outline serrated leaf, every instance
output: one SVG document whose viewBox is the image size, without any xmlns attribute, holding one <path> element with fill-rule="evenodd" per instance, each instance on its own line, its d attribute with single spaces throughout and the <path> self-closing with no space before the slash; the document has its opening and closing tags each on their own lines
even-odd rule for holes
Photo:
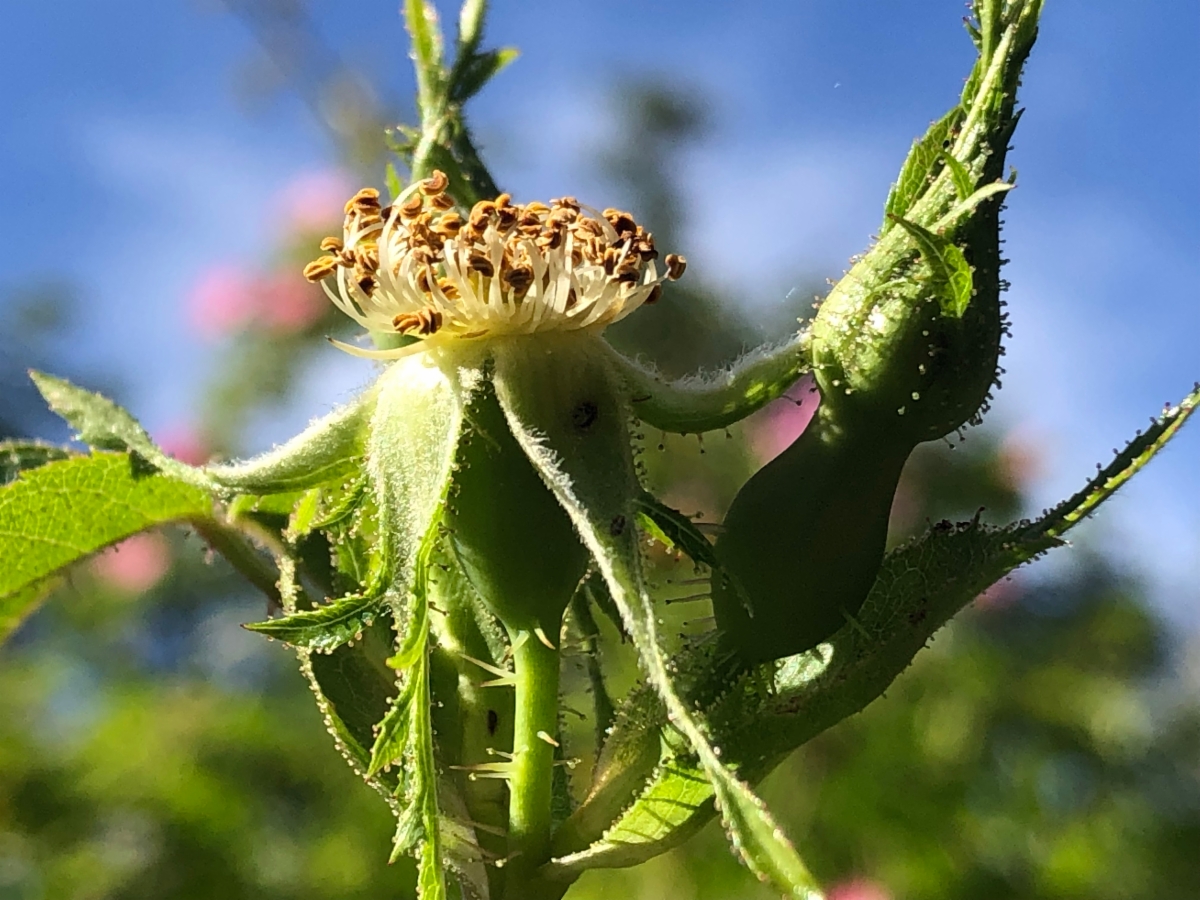
<svg viewBox="0 0 1200 900">
<path fill-rule="evenodd" d="M 311 610 L 305 610 L 282 617 L 244 625 L 246 629 L 274 638 L 290 645 L 316 651 L 328 651 L 354 640 L 372 624 L 382 605 L 382 598 L 369 596 L 348 596 Z"/>
<path fill-rule="evenodd" d="M 413 721 L 412 709 L 413 689 L 416 683 L 416 679 L 411 679 L 399 694 L 387 714 L 378 724 L 378 732 L 374 743 L 371 748 L 371 755 L 367 770 L 367 776 L 375 776 L 387 766 L 403 762 L 405 755 L 409 752 L 411 729 Z"/>
<path fill-rule="evenodd" d="M 791 896 L 808 897 L 819 890 L 799 857 L 753 792 L 724 766 L 694 714 L 676 692 L 658 632 L 657 615 L 641 576 L 635 520 L 641 489 L 634 466 L 627 427 L 628 411 L 617 401 L 619 380 L 608 364 L 608 353 L 588 336 L 568 336 L 556 348 L 539 345 L 535 353 L 516 343 L 499 346 L 495 354 L 497 395 L 515 437 L 570 516 L 605 579 L 649 677 L 664 702 L 671 724 L 685 735 L 704 767 L 735 851 L 752 870 Z M 597 411 L 586 427 L 577 426 L 571 413 L 586 402 Z"/>
<path fill-rule="evenodd" d="M 950 153 L 943 151 L 940 158 L 950 170 L 957 195 L 960 201 L 969 198 L 974 191 L 974 180 L 963 164 Z"/>
<path fill-rule="evenodd" d="M 463 103 L 474 96 L 495 76 L 519 57 L 519 50 L 509 47 L 474 55 L 464 62 L 461 68 L 456 67 L 455 81 L 450 88 L 450 98 L 452 102 Z"/>
<path fill-rule="evenodd" d="M 17 593 L 81 558 L 133 534 L 167 522 L 212 516 L 212 499 L 205 491 L 162 474 L 141 474 L 129 454 L 100 453 L 55 461 L 22 473 L 17 480 L 0 489 L 0 557 L 5 563 L 0 570 L 0 599 Z"/>
<path fill-rule="evenodd" d="M 696 527 L 691 519 L 663 503 L 647 492 L 642 492 L 635 502 L 640 521 L 654 537 L 670 549 L 678 548 L 696 563 L 701 563 L 713 569 L 720 568 L 713 546 Z"/>
<path fill-rule="evenodd" d="M 947 239 L 903 218 L 892 217 L 895 222 L 900 225 L 913 237 L 919 248 L 923 259 L 931 270 L 931 286 L 934 290 L 944 315 L 959 318 L 964 314 L 973 295 L 973 279 L 971 269 L 961 249 Z"/>
<path fill-rule="evenodd" d="M 894 224 L 893 217 L 904 217 L 923 194 L 943 157 L 943 152 L 952 133 L 963 117 L 961 107 L 955 107 L 932 125 L 922 137 L 914 142 L 885 203 L 885 218 L 881 233 L 885 233 Z"/>
<path fill-rule="evenodd" d="M 80 440 L 97 449 L 116 451 L 131 451 L 156 464 L 165 456 L 155 445 L 148 434 L 130 413 L 103 395 L 86 390 L 58 377 L 32 370 L 29 375 L 51 409 L 68 423 L 78 434 Z"/>
<path fill-rule="evenodd" d="M 1058 537 L 1092 513 L 1155 456 L 1175 435 L 1200 405 L 1200 383 L 1178 405 L 1165 411 L 1145 432 L 1139 435 L 1080 491 L 1060 504 L 1028 528 L 1026 533 L 1030 537 L 1041 535 Z"/>
</svg>

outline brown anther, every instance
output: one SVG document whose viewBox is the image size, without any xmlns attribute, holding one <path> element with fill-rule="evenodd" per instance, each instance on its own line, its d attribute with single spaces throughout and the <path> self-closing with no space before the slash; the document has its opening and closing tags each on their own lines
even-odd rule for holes
<svg viewBox="0 0 1200 900">
<path fill-rule="evenodd" d="M 464 222 L 461 216 L 456 212 L 450 212 L 443 215 L 439 218 L 434 226 L 434 230 L 439 233 L 452 236 L 458 233 L 464 227 Z"/>
<path fill-rule="evenodd" d="M 565 208 L 577 213 L 580 211 L 580 205 L 578 200 L 572 196 L 567 196 L 555 199 L 551 201 L 552 206 Z"/>
<path fill-rule="evenodd" d="M 369 274 L 363 274 L 355 280 L 357 285 L 362 292 L 369 295 L 375 288 L 377 283 L 373 275 Z"/>
<path fill-rule="evenodd" d="M 667 278 L 672 281 L 678 280 L 684 274 L 687 263 L 686 259 L 682 255 L 676 254 L 668 254 L 665 258 L 665 264 L 667 268 Z"/>
<path fill-rule="evenodd" d="M 605 219 L 610 223 L 621 237 L 637 232 L 637 225 L 630 214 L 613 208 L 605 209 L 603 214 Z"/>
<path fill-rule="evenodd" d="M 356 210 L 361 211 L 373 210 L 377 212 L 381 208 L 378 189 L 367 187 L 357 192 L 344 206 L 344 211 L 347 215 Z"/>
<path fill-rule="evenodd" d="M 583 218 L 577 225 L 578 230 L 585 233 L 590 234 L 596 237 L 601 237 L 605 234 L 603 228 L 597 220 L 590 218 Z"/>
<path fill-rule="evenodd" d="M 479 201 L 472 209 L 469 218 L 469 222 L 472 228 L 477 231 L 482 232 L 486 229 L 489 219 L 496 209 L 496 204 L 491 201 Z"/>
<path fill-rule="evenodd" d="M 495 270 L 491 260 L 485 255 L 481 253 L 472 253 L 468 261 L 469 268 L 485 277 L 490 278 L 494 276 Z"/>
<path fill-rule="evenodd" d="M 373 246 L 361 247 L 357 250 L 356 259 L 358 266 L 367 272 L 372 274 L 378 270 L 379 266 L 379 257 L 377 247 Z"/>
<path fill-rule="evenodd" d="M 337 269 L 338 261 L 334 256 L 323 256 L 309 263 L 303 268 L 303 277 L 307 280 L 314 283 L 320 281 L 332 274 Z"/>
<path fill-rule="evenodd" d="M 508 208 L 511 206 L 512 195 L 506 192 L 497 196 L 494 202 L 497 210 Z"/>
<path fill-rule="evenodd" d="M 457 286 L 447 278 L 442 278 L 438 280 L 437 285 L 445 297 L 450 300 L 454 300 L 460 298 L 460 292 Z"/>
<path fill-rule="evenodd" d="M 534 274 L 532 267 L 526 266 L 519 266 L 506 271 L 503 276 L 503 281 L 517 293 L 521 293 L 527 290 L 533 282 Z"/>
<path fill-rule="evenodd" d="M 423 198 L 419 193 L 415 193 L 400 206 L 401 215 L 406 219 L 412 219 L 419 215 L 423 208 Z"/>
<path fill-rule="evenodd" d="M 322 239 L 319 246 L 322 251 L 329 252 L 336 252 L 341 250 L 343 246 L 343 241 L 339 238 L 334 236 L 330 236 Z"/>
<path fill-rule="evenodd" d="M 644 305 L 652 305 L 658 302 L 661 298 L 663 292 L 661 284 L 655 284 L 644 301 Z"/>
<path fill-rule="evenodd" d="M 540 216 L 545 215 L 551 212 L 551 208 L 545 204 L 538 201 L 534 201 L 527 204 L 525 208 L 527 212 L 536 214 Z"/>
<path fill-rule="evenodd" d="M 357 262 L 357 256 L 354 248 L 344 248 L 337 256 L 337 261 L 340 266 L 348 268 L 354 267 Z"/>
<path fill-rule="evenodd" d="M 553 250 L 558 248 L 563 243 L 564 237 L 562 230 L 547 230 L 534 241 L 540 249 L 547 250 Z"/>
<path fill-rule="evenodd" d="M 419 188 L 420 192 L 430 196 L 443 193 L 447 188 L 449 184 L 449 180 L 446 174 L 440 170 L 435 169 L 429 177 L 420 182 Z"/>
<path fill-rule="evenodd" d="M 441 210 L 447 210 L 452 209 L 455 205 L 455 201 L 448 194 L 440 193 L 434 195 L 429 198 L 429 203 L 434 209 Z"/>
<path fill-rule="evenodd" d="M 433 309 L 425 308 L 413 313 L 403 313 L 396 316 L 393 321 L 393 325 L 397 332 L 404 334 L 416 333 L 423 335 L 432 335 L 440 329 L 443 319 L 441 312 Z"/>
</svg>

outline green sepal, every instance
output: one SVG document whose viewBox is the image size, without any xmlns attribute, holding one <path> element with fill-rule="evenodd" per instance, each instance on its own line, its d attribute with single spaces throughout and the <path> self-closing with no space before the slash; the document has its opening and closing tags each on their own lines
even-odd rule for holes
<svg viewBox="0 0 1200 900">
<path fill-rule="evenodd" d="M 371 495 L 378 510 L 379 530 L 391 579 L 389 589 L 394 598 L 403 598 L 412 589 L 418 554 L 448 488 L 463 421 L 462 403 L 467 391 L 422 354 L 398 360 L 387 369 L 377 383 L 376 399 L 366 441 L 366 470 Z"/>
<path fill-rule="evenodd" d="M 734 851 L 756 874 L 771 881 L 790 896 L 807 897 L 819 893 L 815 881 L 759 799 L 722 762 L 693 712 L 676 692 L 658 633 L 657 614 L 641 576 L 635 501 L 641 494 L 627 429 L 628 409 L 621 403 L 618 378 L 597 339 L 584 335 L 556 336 L 554 347 L 544 337 L 534 346 L 514 340 L 496 345 L 496 391 L 513 433 L 570 516 L 609 587 L 651 682 L 664 702 L 670 722 L 683 733 L 698 756 L 712 786 Z M 586 403 L 595 413 L 584 427 L 573 413 Z"/>
<path fill-rule="evenodd" d="M 893 216 L 893 221 L 905 229 L 913 238 L 931 272 L 930 284 L 944 315 L 959 319 L 964 314 L 973 294 L 972 272 L 961 249 L 949 240 L 899 216 Z"/>
<path fill-rule="evenodd" d="M 351 595 L 313 609 L 300 611 L 283 617 L 244 625 L 247 629 L 281 641 L 290 645 L 320 652 L 325 652 L 360 638 L 365 628 L 372 625 L 382 606 L 382 598 L 378 596 Z"/>
<path fill-rule="evenodd" d="M 853 625 L 849 623 L 816 650 L 761 667 L 744 677 L 706 712 L 719 743 L 734 749 L 751 782 L 762 778 L 794 749 L 859 710 L 883 693 L 941 626 L 989 586 L 1045 552 L 1063 544 L 1062 536 L 1111 496 L 1170 441 L 1200 404 L 1199 384 L 1179 405 L 1167 411 L 1079 492 L 1035 522 L 992 528 L 975 523 L 938 523 L 926 534 L 890 551 Z M 666 722 L 664 712 L 643 693 L 632 695 L 623 706 L 605 751 L 642 747 L 640 755 L 627 750 L 617 765 L 602 766 L 587 800 L 566 824 L 550 878 L 570 878 L 589 868 L 636 865 L 676 846 L 713 818 L 712 795 L 698 764 L 672 757 L 669 747 L 658 760 L 645 758 L 645 750 Z M 631 804 L 631 786 L 650 776 Z M 607 830 L 596 823 L 609 821 L 610 810 L 618 816 Z"/>
<path fill-rule="evenodd" d="M 674 381 L 664 380 L 653 368 L 631 360 L 604 344 L 611 365 L 624 384 L 631 401 L 633 414 L 649 425 L 669 432 L 687 434 L 721 429 L 742 419 L 784 394 L 795 381 L 811 367 L 806 333 L 800 332 L 781 344 L 761 347 L 742 356 L 726 369 Z"/>
<path fill-rule="evenodd" d="M 494 77 L 519 57 L 519 51 L 515 48 L 507 47 L 472 55 L 460 68 L 456 66 L 456 79 L 449 88 L 449 99 L 455 103 L 463 103 L 475 95 Z"/>
<path fill-rule="evenodd" d="M 375 408 L 376 390 L 369 389 L 344 406 L 313 422 L 300 434 L 274 449 L 248 460 L 234 463 L 209 465 L 200 470 L 211 482 L 230 493 L 261 495 L 289 493 L 311 488 L 356 475 L 362 467 L 365 428 Z"/>
</svg>

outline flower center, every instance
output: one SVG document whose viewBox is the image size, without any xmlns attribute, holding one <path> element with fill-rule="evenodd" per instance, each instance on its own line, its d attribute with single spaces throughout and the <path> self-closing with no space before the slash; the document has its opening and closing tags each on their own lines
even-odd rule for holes
<svg viewBox="0 0 1200 900">
<path fill-rule="evenodd" d="M 446 191 L 449 179 L 437 170 L 432 176 L 409 187 L 388 208 L 381 205 L 378 191 L 365 187 L 347 203 L 343 237 L 326 237 L 319 246 L 327 254 L 305 266 L 305 278 L 321 282 L 336 306 L 369 330 L 412 335 L 426 340 L 465 339 L 551 330 L 600 329 L 659 299 L 663 280 L 676 280 L 687 265 L 682 255 L 666 255 L 660 274 L 653 237 L 627 213 L 612 208 L 600 213 L 569 196 L 544 203 L 514 204 L 509 194 L 477 203 L 465 220 Z M 343 349 L 369 356 L 397 356 L 403 351 L 364 351 L 339 343 Z M 326 282 L 335 277 L 336 291 Z"/>
</svg>

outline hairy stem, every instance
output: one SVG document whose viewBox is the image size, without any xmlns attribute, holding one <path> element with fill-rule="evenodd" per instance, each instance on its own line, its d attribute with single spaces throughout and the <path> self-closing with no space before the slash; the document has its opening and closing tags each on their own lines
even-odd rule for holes
<svg viewBox="0 0 1200 900">
<path fill-rule="evenodd" d="M 514 634 L 513 646 L 516 692 L 512 773 L 510 783 L 509 852 L 512 857 L 510 883 L 518 884 L 549 857 L 552 822 L 551 812 L 554 756 L 555 747 L 552 742 L 557 731 L 560 658 L 559 651 L 548 647 L 531 632 Z"/>
</svg>

